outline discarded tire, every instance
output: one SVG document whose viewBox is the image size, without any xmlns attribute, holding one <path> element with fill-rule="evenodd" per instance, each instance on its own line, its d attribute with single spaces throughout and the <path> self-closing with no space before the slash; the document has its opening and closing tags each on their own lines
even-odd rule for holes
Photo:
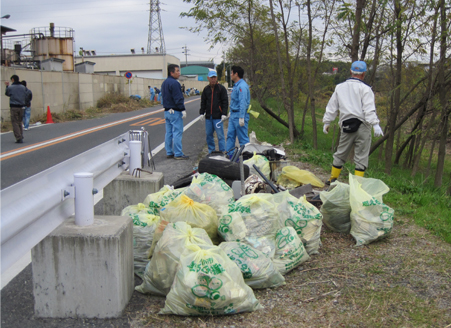
<svg viewBox="0 0 451 328">
<path fill-rule="evenodd" d="M 200 160 L 198 167 L 198 173 L 208 173 L 213 174 L 219 177 L 224 180 L 224 179 L 233 180 L 240 180 L 240 170 L 239 163 L 235 163 L 227 161 L 218 160 L 207 158 Z M 246 165 L 244 165 L 244 180 L 249 176 L 249 167 Z"/>
<path fill-rule="evenodd" d="M 190 185 L 192 181 L 193 177 L 192 175 L 188 177 L 184 177 L 174 182 L 173 185 L 174 189 L 185 187 Z"/>
</svg>

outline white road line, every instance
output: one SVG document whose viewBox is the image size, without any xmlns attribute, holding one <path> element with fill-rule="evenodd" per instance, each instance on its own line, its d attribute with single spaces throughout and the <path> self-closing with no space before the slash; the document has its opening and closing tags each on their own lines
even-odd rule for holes
<svg viewBox="0 0 451 328">
<path fill-rule="evenodd" d="M 4 157 L 18 154 L 44 146 L 75 137 L 79 135 L 88 133 L 103 129 L 112 126 L 120 124 L 147 116 L 154 113 L 158 113 L 164 111 L 163 107 L 162 109 L 157 110 L 150 113 L 143 114 L 129 118 L 113 122 L 95 127 L 67 135 L 62 137 L 39 143 L 14 151 L 5 153 L 4 155 L 0 155 L 0 161 Z M 185 130 L 192 125 L 192 121 L 191 123 L 187 125 L 184 129 Z M 189 103 L 200 99 L 195 99 L 185 103 Z M 198 120 L 194 120 L 195 123 Z"/>
</svg>

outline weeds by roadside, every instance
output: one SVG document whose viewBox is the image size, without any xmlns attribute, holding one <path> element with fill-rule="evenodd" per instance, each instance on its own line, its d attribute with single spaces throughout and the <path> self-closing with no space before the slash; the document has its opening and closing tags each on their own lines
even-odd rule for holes
<svg viewBox="0 0 451 328">
<path fill-rule="evenodd" d="M 370 156 L 370 162 L 367 177 L 382 179 L 392 190 L 384 197 L 384 201 L 395 209 L 395 216 L 402 214 L 411 216 L 415 223 L 427 229 L 447 242 L 451 244 L 451 197 L 447 195 L 446 189 L 451 183 L 449 179 L 451 166 L 451 157 L 447 156 L 442 188 L 435 189 L 430 179 L 425 181 L 425 177 L 420 173 L 414 177 L 410 177 L 410 170 L 406 170 L 399 166 L 393 166 L 391 176 L 384 174 L 384 164 L 380 158 L 377 150 Z M 255 131 L 259 140 L 266 141 L 273 144 L 285 143 L 284 147 L 295 160 L 306 163 L 310 163 L 320 167 L 329 174 L 333 157 L 332 145 L 333 139 L 331 133 L 324 135 L 321 131 L 322 122 L 317 120 L 318 142 L 318 149 L 314 150 L 310 137 L 297 139 L 292 145 L 286 140 L 289 138 L 288 129 L 267 115 L 255 100 L 252 104 L 252 109 L 261 113 L 258 119 L 251 118 L 249 125 L 249 131 Z M 339 180 L 347 182 L 348 174 L 354 172 L 354 166 L 348 162 L 344 167 Z M 310 116 L 306 115 L 305 136 L 311 135 L 312 130 Z M 296 123 L 299 130 L 302 116 L 302 109 L 298 107 L 295 111 Z M 274 103 L 272 108 L 277 108 L 278 104 Z M 338 141 L 334 140 L 334 145 Z"/>
<path fill-rule="evenodd" d="M 157 105 L 160 103 L 144 98 L 139 100 L 131 99 L 123 95 L 114 93 L 112 94 L 108 94 L 98 100 L 96 107 L 91 107 L 84 110 L 79 110 L 75 109 L 66 111 L 63 113 L 52 113 L 52 118 L 55 123 L 59 123 L 69 121 L 88 119 L 101 117 L 111 113 L 129 112 Z M 39 117 L 32 119 L 30 123 L 32 124 L 38 122 L 45 123 L 48 115 L 44 114 Z M 12 126 L 10 122 L 2 122 L 1 128 L 2 132 L 12 131 Z"/>
</svg>

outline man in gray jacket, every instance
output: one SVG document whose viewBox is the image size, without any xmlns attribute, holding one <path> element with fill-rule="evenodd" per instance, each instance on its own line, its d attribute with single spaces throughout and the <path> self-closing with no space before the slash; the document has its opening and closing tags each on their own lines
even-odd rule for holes
<svg viewBox="0 0 451 328">
<path fill-rule="evenodd" d="M 355 146 L 354 158 L 355 166 L 355 170 L 354 174 L 363 177 L 365 171 L 368 166 L 368 159 L 371 143 L 371 127 L 373 128 L 375 137 L 383 136 L 376 110 L 374 94 L 370 86 L 363 82 L 367 68 L 366 62 L 361 61 L 356 61 L 352 63 L 350 72 L 352 77 L 340 84 L 336 88 L 327 106 L 323 119 L 324 126 L 322 131 L 327 134 L 331 123 L 339 113 L 339 125 L 342 130 L 337 151 L 333 155 L 333 162 L 331 176 L 326 183 L 327 184 L 337 180 L 344 164 L 353 146 Z"/>
<path fill-rule="evenodd" d="M 10 97 L 10 111 L 11 119 L 14 135 L 16 139 L 16 143 L 23 143 L 23 128 L 22 123 L 26 104 L 27 92 L 25 87 L 19 81 L 19 77 L 16 75 L 12 75 L 11 80 L 12 84 L 6 81 L 5 83 L 6 87 L 5 95 Z"/>
</svg>

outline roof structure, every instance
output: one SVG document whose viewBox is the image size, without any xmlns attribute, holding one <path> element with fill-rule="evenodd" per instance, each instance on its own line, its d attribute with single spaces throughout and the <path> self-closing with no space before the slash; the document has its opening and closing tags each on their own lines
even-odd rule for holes
<svg viewBox="0 0 451 328">
<path fill-rule="evenodd" d="M 210 70 L 209 68 L 200 66 L 190 66 L 186 67 L 182 67 L 181 70 L 181 75 L 186 76 L 191 75 L 197 75 L 199 81 L 207 81 L 207 77 L 208 73 Z"/>
</svg>

